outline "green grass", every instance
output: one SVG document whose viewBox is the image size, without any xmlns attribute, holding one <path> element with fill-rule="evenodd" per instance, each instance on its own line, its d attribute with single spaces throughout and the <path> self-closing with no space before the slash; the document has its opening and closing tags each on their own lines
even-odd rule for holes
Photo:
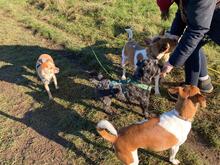
<svg viewBox="0 0 220 165">
<path fill-rule="evenodd" d="M 125 27 L 132 27 L 134 31 L 134 38 L 142 44 L 144 38 L 158 34 L 163 28 L 167 29 L 170 25 L 172 18 L 165 22 L 161 22 L 158 8 L 154 2 L 149 0 L 134 1 L 130 0 L 84 0 L 7 0 L 0 0 L 0 17 L 1 21 L 0 30 L 0 48 L 1 52 L 0 59 L 0 140 L 0 159 L 5 164 L 53 164 L 54 162 L 68 164 L 120 164 L 112 150 L 111 145 L 102 139 L 95 130 L 96 123 L 103 118 L 110 120 L 118 128 L 126 126 L 143 118 L 135 112 L 139 112 L 141 108 L 135 107 L 131 110 L 121 102 L 115 100 L 113 107 L 117 109 L 118 114 L 112 116 L 104 113 L 102 104 L 94 99 L 94 87 L 89 80 L 85 70 L 103 71 L 95 59 L 91 49 L 93 49 L 106 68 L 115 78 L 119 78 L 121 73 L 120 62 L 120 56 L 123 45 L 127 40 L 127 35 L 124 30 Z M 209 106 L 199 112 L 193 124 L 193 129 L 204 142 L 205 149 L 204 154 L 208 153 L 220 152 L 219 134 L 220 100 L 220 75 L 210 72 L 216 92 L 207 96 Z M 57 92 L 51 84 L 52 93 L 55 98 L 55 102 L 49 102 L 48 97 L 36 75 L 34 66 L 37 58 L 40 53 L 47 53 L 53 55 L 56 65 L 60 67 L 61 72 L 58 76 L 58 83 L 60 88 Z M 200 154 L 204 150 L 196 151 L 202 147 L 194 148 L 187 144 L 181 148 L 177 156 L 184 164 L 206 164 L 205 156 Z M 165 85 L 161 88 L 163 97 L 151 96 L 150 112 L 160 114 L 172 108 L 175 104 L 167 99 L 166 89 L 169 85 Z M 165 158 L 169 152 L 156 153 L 140 150 L 140 164 L 168 164 Z M 220 70 L 219 47 L 211 43 L 204 48 L 208 56 L 209 67 L 218 71 Z M 178 69 L 169 75 L 167 81 L 175 82 L 183 80 L 182 70 Z M 172 7 L 171 16 L 173 18 L 176 7 Z M 61 57 L 68 56 L 68 58 Z"/>
</svg>

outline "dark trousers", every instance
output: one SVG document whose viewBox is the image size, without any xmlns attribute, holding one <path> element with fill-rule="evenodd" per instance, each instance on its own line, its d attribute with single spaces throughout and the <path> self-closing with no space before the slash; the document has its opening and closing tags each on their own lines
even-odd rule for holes
<svg viewBox="0 0 220 165">
<path fill-rule="evenodd" d="M 202 41 L 201 42 L 190 56 L 185 63 L 185 81 L 187 84 L 196 85 L 197 87 L 198 83 L 199 77 L 203 77 L 207 75 L 208 75 L 207 66 L 207 60 L 205 55 L 202 49 L 202 45 L 203 46 L 208 42 Z M 213 17 L 213 19 L 211 25 L 210 30 L 207 34 L 208 37 L 217 44 L 220 45 L 220 6 L 217 7 L 215 11 Z"/>
<path fill-rule="evenodd" d="M 197 47 L 185 63 L 185 82 L 188 84 L 196 85 L 197 87 L 198 83 L 199 77 L 202 77 L 208 75 L 207 66 L 207 62 L 206 57 L 201 47 L 207 43 L 202 41 Z M 210 30 L 207 34 L 208 37 L 217 44 L 220 45 L 220 6 L 219 4 L 216 8 L 213 16 L 211 25 Z"/>
<path fill-rule="evenodd" d="M 185 80 L 186 84 L 189 84 L 197 86 L 198 85 L 199 77 L 203 77 L 207 75 L 208 75 L 207 64 L 207 60 L 205 55 L 202 49 L 202 47 L 205 43 L 206 42 L 201 42 L 203 43 L 200 43 L 191 55 L 187 60 L 185 63 L 184 68 L 185 66 Z"/>
<path fill-rule="evenodd" d="M 220 4 L 219 7 L 215 10 L 212 21 L 211 25 L 210 30 L 207 34 L 210 38 L 210 39 L 216 43 L 216 44 L 220 45 Z"/>
</svg>

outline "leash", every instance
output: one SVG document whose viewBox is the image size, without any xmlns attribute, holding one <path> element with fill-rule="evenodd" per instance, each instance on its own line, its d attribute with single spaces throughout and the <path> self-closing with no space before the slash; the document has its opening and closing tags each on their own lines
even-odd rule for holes
<svg viewBox="0 0 220 165">
<path fill-rule="evenodd" d="M 111 82 L 111 86 L 125 84 L 132 84 L 139 88 L 149 91 L 151 91 L 151 90 L 153 86 L 154 85 L 149 85 L 141 83 L 140 83 L 137 81 L 130 79 L 126 79 L 128 80 L 113 80 L 109 82 Z"/>
<path fill-rule="evenodd" d="M 209 70 L 216 73 L 220 75 L 220 72 L 214 69 L 208 67 Z"/>
<path fill-rule="evenodd" d="M 141 83 L 140 83 L 137 81 L 129 79 L 125 80 L 112 80 L 111 82 L 112 88 L 114 85 L 123 84 L 129 84 L 129 83 L 133 84 L 139 88 L 149 91 L 151 91 L 151 90 L 153 86 Z M 110 74 L 107 70 L 102 64 L 100 60 L 98 59 L 97 55 L 91 46 L 89 46 L 92 51 L 93 54 L 98 63 L 108 76 L 110 76 L 110 78 L 114 79 L 112 75 L 113 74 Z"/>
<path fill-rule="evenodd" d="M 111 75 L 107 70 L 102 64 L 100 60 L 98 59 L 97 55 L 93 49 L 92 46 L 89 45 L 90 48 L 92 52 L 95 57 L 96 60 L 100 66 L 105 72 L 105 73 L 113 79 L 112 73 Z"/>
</svg>

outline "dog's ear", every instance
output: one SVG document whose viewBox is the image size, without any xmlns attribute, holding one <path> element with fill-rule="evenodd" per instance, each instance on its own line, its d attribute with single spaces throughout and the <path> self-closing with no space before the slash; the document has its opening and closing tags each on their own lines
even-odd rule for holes
<svg viewBox="0 0 220 165">
<path fill-rule="evenodd" d="M 144 41 L 146 45 L 147 46 L 151 45 L 152 41 L 152 39 L 150 38 L 145 38 Z"/>
<path fill-rule="evenodd" d="M 172 94 L 179 94 L 177 95 L 182 96 L 180 97 L 185 99 L 189 97 L 189 92 L 186 90 L 185 89 L 187 88 L 183 87 L 185 88 L 181 87 L 172 87 L 174 88 L 169 88 L 168 91 Z"/>
<path fill-rule="evenodd" d="M 197 98 L 198 97 L 199 104 L 200 102 L 201 107 L 205 108 L 206 106 L 206 99 L 203 95 L 199 94 L 198 94 Z"/>
<path fill-rule="evenodd" d="M 198 87 L 191 85 L 189 85 L 189 96 L 191 97 L 192 96 L 196 96 L 194 95 L 200 94 L 200 89 Z"/>
<path fill-rule="evenodd" d="M 54 72 L 55 74 L 59 73 L 59 68 L 57 67 L 54 68 Z"/>
<path fill-rule="evenodd" d="M 197 95 L 193 96 L 195 99 L 195 103 L 199 103 L 201 107 L 205 108 L 206 106 L 206 101 L 205 96 L 204 96 L 200 94 L 195 94 Z"/>
<path fill-rule="evenodd" d="M 182 87 L 171 87 L 173 88 L 169 88 L 168 91 L 172 94 L 179 94 L 180 90 L 182 90 Z"/>
<path fill-rule="evenodd" d="M 183 98 L 193 97 L 194 96 L 198 94 L 201 94 L 199 88 L 193 85 L 186 85 L 182 88 L 183 89 L 179 91 L 179 95 Z"/>
</svg>

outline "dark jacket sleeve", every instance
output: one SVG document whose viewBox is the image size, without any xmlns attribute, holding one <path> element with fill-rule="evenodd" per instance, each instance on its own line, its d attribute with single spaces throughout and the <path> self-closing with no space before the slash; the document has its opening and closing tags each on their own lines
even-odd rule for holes
<svg viewBox="0 0 220 165">
<path fill-rule="evenodd" d="M 182 66 L 190 55 L 191 55 L 197 46 L 204 36 L 209 30 L 216 4 L 216 0 L 189 0 L 187 6 L 186 10 L 187 16 L 187 26 L 178 44 L 178 45 L 171 56 L 169 60 L 169 63 L 174 66 Z"/>
</svg>

